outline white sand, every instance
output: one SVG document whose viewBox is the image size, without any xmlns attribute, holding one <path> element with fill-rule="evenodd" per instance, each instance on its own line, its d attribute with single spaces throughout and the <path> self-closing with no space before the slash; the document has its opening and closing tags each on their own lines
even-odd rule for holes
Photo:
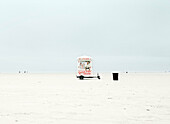
<svg viewBox="0 0 170 124">
<path fill-rule="evenodd" d="M 141 74 L 133 73 L 125 74 L 125 73 L 120 75 L 120 80 L 116 82 L 117 81 L 112 81 L 111 74 L 102 74 L 102 79 L 100 80 L 95 79 L 89 80 L 79 80 L 75 78 L 75 74 L 0 74 L 0 124 L 12 124 L 16 123 L 21 124 L 170 124 L 170 73 L 163 73 Z"/>
</svg>

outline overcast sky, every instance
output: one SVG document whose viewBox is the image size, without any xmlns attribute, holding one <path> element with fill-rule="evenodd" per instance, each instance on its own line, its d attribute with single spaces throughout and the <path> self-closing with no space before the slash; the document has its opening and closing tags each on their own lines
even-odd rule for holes
<svg viewBox="0 0 170 124">
<path fill-rule="evenodd" d="M 0 72 L 15 72 L 27 70 L 30 72 L 76 72 L 76 59 L 78 56 L 85 55 L 91 56 L 94 60 L 95 71 L 112 71 L 116 70 L 121 71 L 170 71 L 170 0 L 59 0 L 0 0 Z"/>
</svg>

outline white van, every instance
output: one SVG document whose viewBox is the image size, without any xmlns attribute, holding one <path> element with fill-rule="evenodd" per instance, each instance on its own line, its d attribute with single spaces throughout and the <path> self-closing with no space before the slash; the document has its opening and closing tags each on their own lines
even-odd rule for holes
<svg viewBox="0 0 170 124">
<path fill-rule="evenodd" d="M 92 71 L 93 73 L 92 64 L 92 58 L 88 56 L 80 56 L 82 57 L 78 57 L 77 60 L 77 78 L 80 78 L 78 79 L 83 80 L 85 78 L 96 78 L 100 79 L 100 78 L 99 74 L 95 75 L 93 75 Z"/>
</svg>

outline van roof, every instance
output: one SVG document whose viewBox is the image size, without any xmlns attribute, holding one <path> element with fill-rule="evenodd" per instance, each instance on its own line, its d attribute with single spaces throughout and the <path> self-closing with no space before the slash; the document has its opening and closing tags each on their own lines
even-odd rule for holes
<svg viewBox="0 0 170 124">
<path fill-rule="evenodd" d="M 79 56 L 81 57 L 77 57 L 77 59 L 86 58 L 93 59 L 89 56 Z"/>
</svg>

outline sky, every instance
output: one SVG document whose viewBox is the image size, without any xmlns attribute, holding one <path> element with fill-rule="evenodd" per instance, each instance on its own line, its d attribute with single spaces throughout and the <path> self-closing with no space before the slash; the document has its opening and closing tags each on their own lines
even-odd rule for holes
<svg viewBox="0 0 170 124">
<path fill-rule="evenodd" d="M 170 71 L 170 0 L 59 0 L 0 0 L 0 73 L 7 72 L 16 72 L 20 71 L 37 72 L 76 72 L 77 66 L 77 57 L 84 55 L 91 56 L 93 59 L 94 71 L 102 72 L 119 71 L 154 71 L 152 72 L 161 71 Z"/>
</svg>

